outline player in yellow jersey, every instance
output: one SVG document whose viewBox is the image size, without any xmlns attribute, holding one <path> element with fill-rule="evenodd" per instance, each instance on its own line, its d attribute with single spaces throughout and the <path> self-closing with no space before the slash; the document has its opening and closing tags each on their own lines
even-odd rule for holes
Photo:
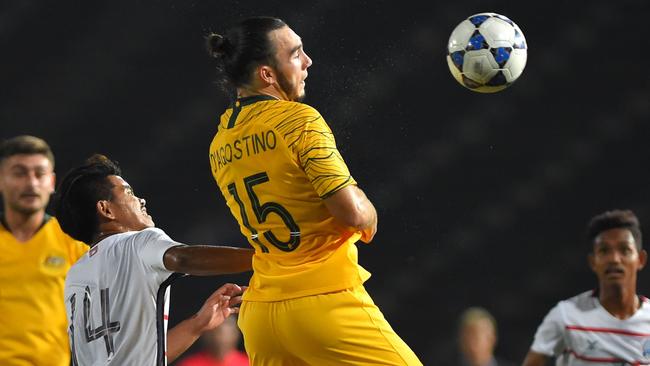
<svg viewBox="0 0 650 366">
<path fill-rule="evenodd" d="M 304 96 L 306 78 L 312 61 L 305 52 L 300 37 L 280 19 L 265 17 L 248 18 L 230 29 L 223 35 L 213 34 L 208 37 L 208 50 L 217 62 L 225 86 L 236 90 L 236 99 L 221 117 L 209 151 L 212 173 L 243 233 L 256 250 L 253 260 L 254 272 L 242 304 L 239 322 L 252 365 L 422 365 L 417 357 L 392 329 L 363 287 L 370 274 L 358 264 L 356 241 L 371 242 L 377 230 L 376 210 L 352 177 L 336 146 L 332 131 L 317 110 L 299 102 Z"/>
<path fill-rule="evenodd" d="M 0 146 L 0 190 L 4 205 L 0 228 L 0 365 L 7 366 L 45 365 L 58 366 L 68 366 L 70 361 L 65 308 L 63 298 L 65 275 L 73 263 L 88 250 L 86 245 L 71 238 L 62 231 L 56 219 L 46 214 L 45 210 L 55 183 L 53 154 L 47 143 L 39 138 L 31 136 L 19 136 L 4 141 Z"/>
</svg>

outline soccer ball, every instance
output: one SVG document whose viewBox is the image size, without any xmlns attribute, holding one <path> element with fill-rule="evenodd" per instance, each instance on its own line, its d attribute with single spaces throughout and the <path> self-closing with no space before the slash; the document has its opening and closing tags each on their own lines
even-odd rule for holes
<svg viewBox="0 0 650 366">
<path fill-rule="evenodd" d="M 526 64 L 527 56 L 527 44 L 522 31 L 513 21 L 502 15 L 494 13 L 480 13 L 471 16 L 460 23 L 452 32 L 447 47 L 447 60 L 450 71 L 456 80 L 462 85 L 473 91 L 484 93 L 492 93 L 505 89 L 515 81 L 522 73 Z"/>
</svg>

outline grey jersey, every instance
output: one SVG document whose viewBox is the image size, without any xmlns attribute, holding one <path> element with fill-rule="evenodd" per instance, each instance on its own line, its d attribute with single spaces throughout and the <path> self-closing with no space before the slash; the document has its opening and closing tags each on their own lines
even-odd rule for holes
<svg viewBox="0 0 650 366">
<path fill-rule="evenodd" d="M 101 240 L 71 268 L 65 282 L 65 298 L 73 365 L 140 365 L 151 366 L 166 365 L 166 336 L 169 301 L 168 296 L 168 285 L 174 274 L 164 267 L 163 256 L 168 249 L 181 244 L 174 241 L 161 230 L 156 228 L 148 228 L 141 231 L 116 234 Z"/>
<path fill-rule="evenodd" d="M 641 297 L 641 305 L 634 315 L 626 319 L 619 319 L 611 315 L 600 303 L 598 298 L 593 291 L 588 291 L 569 299 L 559 302 L 547 315 L 537 331 L 531 350 L 544 355 L 556 357 L 556 365 L 561 366 L 617 365 L 650 365 L 650 303 L 647 298 Z"/>
</svg>

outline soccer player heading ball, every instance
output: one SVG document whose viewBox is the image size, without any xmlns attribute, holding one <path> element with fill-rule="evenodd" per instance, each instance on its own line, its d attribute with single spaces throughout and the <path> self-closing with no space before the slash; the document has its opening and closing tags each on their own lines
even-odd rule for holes
<svg viewBox="0 0 650 366">
<path fill-rule="evenodd" d="M 377 216 L 375 208 L 354 180 L 337 148 L 332 131 L 317 110 L 299 102 L 305 95 L 305 83 L 312 60 L 305 52 L 301 38 L 279 18 L 256 17 L 242 21 L 221 35 L 213 34 L 208 37 L 209 53 L 216 61 L 223 83 L 235 97 L 221 117 L 209 151 L 212 173 L 241 231 L 255 249 L 252 277 L 241 308 L 239 323 L 252 365 L 368 365 L 380 362 L 385 365 L 422 365 L 416 356 L 391 328 L 362 285 L 370 275 L 357 262 L 357 241 L 370 242 L 377 231 Z"/>
</svg>

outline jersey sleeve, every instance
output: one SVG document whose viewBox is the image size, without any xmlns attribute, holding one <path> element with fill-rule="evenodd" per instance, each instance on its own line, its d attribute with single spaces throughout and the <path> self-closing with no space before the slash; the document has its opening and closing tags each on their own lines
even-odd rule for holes
<svg viewBox="0 0 650 366">
<path fill-rule="evenodd" d="M 337 148 L 334 136 L 331 130 L 321 115 L 315 109 L 311 108 L 312 114 L 305 126 L 299 146 L 298 156 L 301 165 L 312 185 L 321 198 L 326 198 L 343 188 L 356 182 L 351 175 L 347 166 Z"/>
<path fill-rule="evenodd" d="M 71 239 L 69 245 L 69 250 L 71 254 L 71 263 L 74 263 L 89 250 L 89 246 L 82 242 Z"/>
<path fill-rule="evenodd" d="M 184 245 L 183 244 L 173 241 L 165 232 L 157 228 L 147 228 L 138 233 L 138 238 L 136 239 L 142 243 L 138 246 L 139 250 L 139 256 L 143 263 L 147 266 L 158 272 L 171 272 L 165 268 L 163 260 L 165 252 L 172 247 Z"/>
<path fill-rule="evenodd" d="M 550 356 L 555 356 L 561 354 L 565 347 L 563 333 L 563 324 L 560 304 L 558 304 L 547 314 L 543 321 L 537 329 L 531 349 L 534 352 Z"/>
</svg>

